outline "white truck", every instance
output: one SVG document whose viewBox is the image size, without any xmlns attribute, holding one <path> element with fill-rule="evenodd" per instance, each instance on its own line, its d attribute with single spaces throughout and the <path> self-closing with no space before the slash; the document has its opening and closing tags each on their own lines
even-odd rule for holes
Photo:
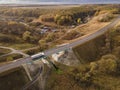
<svg viewBox="0 0 120 90">
<path fill-rule="evenodd" d="M 45 56 L 43 52 L 36 54 L 31 56 L 32 60 L 37 60 L 41 58 L 44 58 Z"/>
</svg>

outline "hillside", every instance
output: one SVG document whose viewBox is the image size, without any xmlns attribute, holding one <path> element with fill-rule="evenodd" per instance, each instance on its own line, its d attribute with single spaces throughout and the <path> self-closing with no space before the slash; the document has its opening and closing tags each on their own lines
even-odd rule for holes
<svg viewBox="0 0 120 90">
<path fill-rule="evenodd" d="M 56 6 L 55 7 L 57 8 L 45 8 L 47 9 L 40 8 L 34 7 L 36 8 L 29 8 L 25 7 L 21 8 L 13 7 L 8 8 L 3 6 L 0 10 L 0 33 L 1 31 L 0 38 L 0 45 L 3 46 L 3 45 L 9 47 L 15 48 L 19 50 L 23 50 L 26 48 L 38 47 L 38 48 L 27 50 L 24 52 L 30 55 L 49 48 L 56 46 L 56 44 L 60 44 L 68 42 L 70 42 L 75 39 L 87 34 L 89 34 L 98 30 L 111 22 L 111 21 L 119 12 L 119 5 L 82 5 L 80 6 L 73 7 L 71 6 L 68 8 L 62 8 L 62 9 Z M 42 7 L 47 7 L 45 6 L 39 6 Z"/>
<path fill-rule="evenodd" d="M 53 69 L 51 72 L 49 78 L 48 76 L 48 81 L 46 86 L 46 90 L 51 90 L 49 89 L 56 90 L 120 90 L 120 85 L 119 87 L 120 81 L 120 55 L 119 57 L 120 51 L 120 45 L 119 40 L 120 32 L 119 24 L 114 27 L 115 28 L 110 29 L 110 33 L 109 31 L 106 36 L 108 38 L 106 39 L 100 39 L 101 37 L 96 39 L 84 44 L 84 45 L 88 45 L 86 47 L 95 46 L 93 45 L 97 46 L 97 48 L 101 47 L 100 45 L 101 45 L 105 48 L 104 49 L 101 54 L 100 52 L 92 55 L 89 51 L 94 51 L 94 48 L 88 48 L 88 50 L 84 51 L 84 56 L 81 57 L 87 57 L 83 59 L 84 61 L 85 62 L 81 64 L 83 65 L 78 66 L 70 67 L 59 64 L 56 64 L 59 68 L 61 71 L 61 73 L 59 73 Z M 78 51 L 79 51 L 78 55 L 82 55 L 80 53 L 81 51 L 82 53 L 81 48 L 83 49 L 86 50 L 83 47 L 79 46 L 77 46 L 75 50 Z M 99 58 L 94 57 L 97 55 L 98 56 L 99 54 Z M 93 59 L 91 60 L 93 61 L 89 61 L 89 58 Z M 103 41 L 106 40 L 107 42 Z M 101 44 L 99 45 L 96 44 Z M 106 45 L 106 49 L 105 47 Z M 81 58 L 80 60 L 82 60 Z M 109 41 L 108 39 L 109 38 Z M 92 43 L 94 44 L 91 44 Z"/>
<path fill-rule="evenodd" d="M 40 57 L 38 54 L 31 58 L 36 61 L 35 59 L 41 57 L 45 57 L 55 51 L 57 55 L 52 55 L 52 59 L 53 58 L 58 55 L 58 59 L 55 61 L 60 61 L 62 64 L 55 62 L 55 66 L 54 64 L 49 65 L 47 64 L 50 70 L 48 70 L 48 67 L 43 68 L 43 65 L 38 65 L 32 62 L 25 64 L 34 72 L 35 71 L 34 67 L 41 67 L 44 69 L 42 73 L 38 79 L 37 78 L 38 82 L 35 83 L 32 81 L 34 84 L 27 88 L 38 90 L 36 89 L 40 88 L 44 88 L 45 83 L 45 90 L 120 90 L 120 31 L 120 23 L 111 29 L 103 35 L 96 37 L 96 38 L 85 43 L 84 42 L 99 34 L 95 34 L 88 38 L 87 36 L 95 32 L 99 30 L 102 31 L 103 26 L 107 31 L 108 24 L 111 25 L 110 23 L 114 24 L 113 20 L 120 14 L 120 5 L 80 5 L 80 6 L 65 8 L 58 8 L 56 5 L 56 8 L 40 8 L 36 7 L 32 8 L 26 7 L 1 7 L 0 12 L 0 45 L 3 46 L 14 48 L 13 53 L 16 53 L 20 51 L 31 55 L 35 54 L 42 51 L 46 50 L 45 55 L 40 53 Z M 14 69 L 12 72 L 11 70 L 1 74 L 0 77 L 0 89 L 5 90 L 19 90 L 29 81 L 27 76 L 22 67 Z M 0 59 L 0 63 L 6 64 L 6 62 L 11 61 L 15 62 L 15 67 L 20 63 L 15 60 L 24 57 L 21 55 L 11 54 L 9 50 L 0 48 L 0 55 L 2 55 Z M 62 56 L 59 58 L 58 51 L 62 50 L 64 49 Z M 72 43 L 70 42 L 77 40 L 79 40 L 82 39 L 81 41 Z M 36 75 L 36 73 L 30 73 L 34 78 Z M 84 44 L 77 45 L 81 42 Z M 55 68 L 50 68 L 53 65 Z M 48 50 L 48 54 L 46 54 L 47 49 Z M 50 56 L 48 59 L 52 60 Z M 44 60 L 42 63 L 46 63 Z M 42 7 L 47 7 L 45 6 L 39 6 Z M 76 45 L 78 46 L 71 48 Z M 22 61 L 19 62 L 22 63 Z M 70 50 L 65 50 L 68 49 Z"/>
<path fill-rule="evenodd" d="M 17 68 L 11 71 L 10 71 L 0 74 L 0 89 L 3 90 L 10 90 L 8 89 L 13 90 L 21 90 L 23 86 L 29 82 L 29 80 L 26 74 L 26 73 L 23 68 L 19 67 L 21 68 Z"/>
</svg>

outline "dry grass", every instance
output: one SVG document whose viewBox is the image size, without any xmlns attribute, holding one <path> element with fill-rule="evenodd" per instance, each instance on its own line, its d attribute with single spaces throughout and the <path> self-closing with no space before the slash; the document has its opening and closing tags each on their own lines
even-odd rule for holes
<svg viewBox="0 0 120 90">
<path fill-rule="evenodd" d="M 77 41 L 75 40 L 81 39 L 99 30 L 109 24 L 111 22 L 100 22 L 98 21 L 99 17 L 100 17 L 104 14 L 100 15 L 99 15 L 92 18 L 88 23 L 81 25 L 80 25 L 73 29 L 70 29 L 70 31 L 76 31 L 85 35 L 79 37 L 75 39 L 69 40 L 65 40 L 63 39 L 58 41 L 60 41 L 69 43 L 70 42 Z"/>
<path fill-rule="evenodd" d="M 100 16 L 96 16 L 91 19 L 93 20 L 91 20 L 87 23 L 82 26 L 77 27 L 76 30 L 80 32 L 83 32 L 85 34 L 93 33 L 93 32 L 97 31 L 110 23 L 111 22 L 99 22 L 98 19 L 103 15 L 98 15 Z"/>
<path fill-rule="evenodd" d="M 7 54 L 11 52 L 9 49 L 6 49 L 0 48 L 0 55 L 2 55 Z"/>
<path fill-rule="evenodd" d="M 119 20 L 118 24 L 115 25 L 115 27 L 116 27 L 120 26 L 120 22 Z"/>
</svg>

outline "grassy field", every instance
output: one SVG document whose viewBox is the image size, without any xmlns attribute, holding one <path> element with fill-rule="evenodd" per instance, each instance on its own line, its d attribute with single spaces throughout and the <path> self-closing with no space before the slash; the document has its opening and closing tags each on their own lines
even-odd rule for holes
<svg viewBox="0 0 120 90">
<path fill-rule="evenodd" d="M 55 70 L 55 68 L 52 69 L 49 76 L 48 76 L 48 79 L 45 87 L 45 90 L 55 90 L 55 88 L 54 87 L 58 87 L 59 88 L 59 84 L 58 83 L 60 82 L 65 84 L 66 83 L 67 86 L 68 81 L 70 81 L 70 80 L 67 80 L 65 79 L 66 76 L 65 75 L 66 75 L 67 71 L 69 71 L 72 67 L 68 67 L 68 66 L 63 65 L 59 63 L 55 63 L 55 64 L 59 68 L 59 70 Z M 60 86 L 61 90 L 65 90 L 65 89 L 63 89 L 64 88 L 64 86 Z M 56 88 L 56 90 L 60 90 Z M 56 85 L 58 85 L 56 86 Z M 60 70 L 60 71 L 59 70 Z M 61 82 L 62 81 L 62 82 Z"/>
<path fill-rule="evenodd" d="M 2 55 L 7 54 L 11 52 L 9 49 L 6 49 L 0 48 L 0 55 Z"/>
<path fill-rule="evenodd" d="M 31 43 L 24 42 L 18 37 L 14 35 L 8 35 L 0 33 L 0 39 L 1 37 L 0 41 L 1 39 L 0 44 L 0 46 L 4 46 L 9 47 L 20 50 L 34 47 L 37 46 L 35 44 L 31 44 Z M 11 43 L 9 40 L 11 40 L 12 39 Z"/>
<path fill-rule="evenodd" d="M 11 43 L 1 43 L 0 41 L 0 46 L 10 47 L 15 49 L 22 50 L 32 48 L 36 46 L 35 44 L 23 43 L 16 44 L 14 43 L 15 44 Z"/>
<path fill-rule="evenodd" d="M 26 43 L 22 43 L 24 44 L 13 44 L 9 46 L 15 49 L 22 50 L 31 48 L 36 46 L 37 45 Z"/>
<path fill-rule="evenodd" d="M 0 58 L 0 63 L 9 62 L 9 61 L 13 61 L 17 59 L 23 58 L 25 56 L 18 54 L 12 54 L 8 55 L 4 57 L 5 56 L 1 57 Z"/>
<path fill-rule="evenodd" d="M 11 71 L 10 71 L 0 74 L 0 89 L 3 90 L 21 90 L 22 88 L 29 80 L 23 68 L 18 68 L 16 69 L 15 69 Z"/>
</svg>

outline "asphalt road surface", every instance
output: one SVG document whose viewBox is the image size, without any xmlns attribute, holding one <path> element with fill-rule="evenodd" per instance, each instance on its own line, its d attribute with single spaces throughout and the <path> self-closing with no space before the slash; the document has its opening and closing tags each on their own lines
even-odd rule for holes
<svg viewBox="0 0 120 90">
<path fill-rule="evenodd" d="M 63 45 L 64 46 L 61 46 L 54 48 L 44 51 L 45 56 L 49 56 L 55 53 L 57 53 L 61 51 L 63 51 L 76 46 L 87 42 L 88 41 L 93 39 L 103 34 L 109 30 L 109 28 L 111 28 L 117 24 L 120 20 L 120 16 L 117 17 L 117 18 L 113 20 L 110 24 L 99 30 L 83 38 L 77 40 L 71 43 Z M 13 61 L 14 62 L 10 63 L 0 66 L 0 73 L 1 73 L 8 70 L 18 67 L 22 64 L 26 63 L 31 61 L 31 57 L 29 55 L 28 57 Z"/>
</svg>

